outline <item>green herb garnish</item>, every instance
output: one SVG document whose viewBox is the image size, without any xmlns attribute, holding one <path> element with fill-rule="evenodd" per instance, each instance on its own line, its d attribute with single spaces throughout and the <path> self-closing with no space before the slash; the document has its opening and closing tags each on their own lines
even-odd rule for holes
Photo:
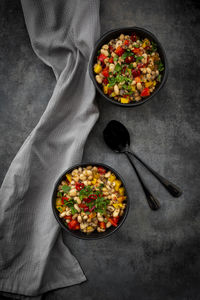
<svg viewBox="0 0 200 300">
<path fill-rule="evenodd" d="M 143 58 L 143 56 L 135 56 L 136 60 L 136 62 L 138 62 L 142 60 Z"/>
<path fill-rule="evenodd" d="M 122 68 L 118 62 L 115 67 L 115 71 L 117 72 L 121 71 Z"/>
<path fill-rule="evenodd" d="M 160 82 L 161 82 L 162 75 L 160 73 L 157 78 L 157 81 Z"/>
<path fill-rule="evenodd" d="M 63 193 L 68 193 L 71 189 L 71 187 L 67 185 L 63 185 L 62 188 L 62 190 L 65 192 Z"/>
<path fill-rule="evenodd" d="M 57 197 L 62 197 L 62 193 L 60 192 L 58 192 L 57 195 Z"/>
<path fill-rule="evenodd" d="M 152 49 L 152 52 L 156 52 L 157 50 L 157 44 L 152 41 L 151 43 L 152 47 L 151 51 Z"/>
</svg>

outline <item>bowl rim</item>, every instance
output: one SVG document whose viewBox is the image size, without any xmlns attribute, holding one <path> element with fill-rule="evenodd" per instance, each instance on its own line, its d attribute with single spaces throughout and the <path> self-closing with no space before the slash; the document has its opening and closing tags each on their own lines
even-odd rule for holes
<svg viewBox="0 0 200 300">
<path fill-rule="evenodd" d="M 53 213 L 58 223 L 61 227 L 65 231 L 69 233 L 73 236 L 80 239 L 89 240 L 95 240 L 105 238 L 116 232 L 122 225 L 126 219 L 129 211 L 130 203 L 129 197 L 126 186 L 125 185 L 125 181 L 121 175 L 114 169 L 110 166 L 106 164 L 98 162 L 88 162 L 84 163 L 81 163 L 75 164 L 70 167 L 61 174 L 57 180 L 54 185 L 51 202 L 52 202 L 52 207 Z M 56 211 L 55 204 L 55 194 L 57 190 L 57 188 L 63 176 L 67 173 L 71 172 L 75 169 L 79 167 L 85 167 L 90 165 L 95 166 L 101 166 L 113 172 L 122 182 L 123 186 L 125 189 L 127 198 L 126 199 L 126 208 L 124 213 L 118 226 L 114 228 L 106 234 L 102 236 L 100 232 L 99 236 L 95 236 L 97 237 L 92 237 L 88 235 L 83 236 L 79 236 L 65 226 L 58 215 L 58 212 Z"/>
<path fill-rule="evenodd" d="M 130 27 L 125 27 L 117 28 L 110 30 L 104 33 L 96 42 L 91 55 L 89 63 L 89 74 L 92 81 L 94 85 L 97 90 L 106 101 L 107 99 L 110 103 L 123 107 L 132 107 L 144 104 L 145 103 L 154 97 L 160 90 L 163 87 L 167 80 L 168 76 L 168 64 L 166 54 L 164 49 L 162 45 L 158 39 L 153 33 L 146 29 L 141 27 L 133 26 L 128 26 Z M 164 62 L 165 68 L 163 73 L 163 77 L 159 86 L 154 92 L 147 97 L 142 99 L 137 102 L 136 102 L 125 104 L 122 103 L 112 99 L 103 93 L 103 91 L 100 87 L 98 83 L 96 82 L 93 70 L 93 61 L 96 54 L 99 49 L 99 45 L 103 40 L 103 39 L 107 37 L 111 34 L 114 33 L 119 32 L 119 34 L 127 30 L 132 30 L 132 31 L 136 30 L 149 34 L 159 47 L 162 53 L 163 59 L 164 57 Z"/>
</svg>

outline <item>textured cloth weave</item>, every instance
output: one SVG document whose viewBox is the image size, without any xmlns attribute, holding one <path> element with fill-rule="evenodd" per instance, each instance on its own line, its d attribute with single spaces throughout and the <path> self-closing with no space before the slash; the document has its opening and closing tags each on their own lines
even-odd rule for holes
<svg viewBox="0 0 200 300">
<path fill-rule="evenodd" d="M 10 167 L 3 182 L 0 192 L 0 291 L 29 296 L 36 296 L 53 289 L 64 287 L 80 283 L 86 279 L 77 261 L 63 242 L 60 228 L 53 215 L 51 205 L 51 198 L 55 181 L 63 171 L 73 164 L 81 161 L 84 144 L 90 131 L 98 117 L 98 110 L 94 103 L 95 90 L 88 73 L 88 63 L 91 51 L 96 40 L 99 36 L 99 0 L 22 0 L 22 6 L 28 31 L 33 49 L 40 59 L 46 64 L 52 68 L 57 80 L 53 94 L 45 111 L 36 127 L 28 137 L 17 154 Z"/>
</svg>

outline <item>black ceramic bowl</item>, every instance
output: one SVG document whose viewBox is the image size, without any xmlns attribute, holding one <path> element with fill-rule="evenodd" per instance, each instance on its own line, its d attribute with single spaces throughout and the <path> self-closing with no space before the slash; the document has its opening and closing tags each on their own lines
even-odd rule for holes
<svg viewBox="0 0 200 300">
<path fill-rule="evenodd" d="M 54 215 L 59 224 L 64 230 L 72 235 L 77 238 L 90 240 L 104 238 L 109 236 L 115 232 L 121 227 L 125 220 L 127 216 L 129 208 L 129 200 L 126 187 L 125 186 L 124 179 L 123 181 L 122 177 L 118 174 L 119 173 L 109 166 L 101 163 L 82 163 L 75 165 L 66 170 L 59 178 L 56 183 L 54 187 L 54 189 L 52 197 L 52 207 Z M 127 199 L 123 202 L 126 203 L 126 207 L 123 216 L 121 217 L 117 227 L 112 226 L 109 228 L 104 232 L 99 233 L 96 231 L 93 232 L 88 235 L 87 234 L 80 231 L 79 230 L 75 231 L 70 230 L 67 226 L 65 226 L 63 221 L 62 220 L 59 216 L 59 212 L 57 210 L 55 206 L 57 191 L 58 186 L 60 185 L 61 181 L 66 179 L 66 173 L 70 173 L 75 169 L 79 167 L 83 167 L 90 166 L 88 165 L 100 167 L 101 166 L 107 170 L 105 171 L 110 171 L 116 175 L 117 179 L 121 180 L 123 186 L 124 186 Z"/>
<path fill-rule="evenodd" d="M 150 32 L 145 29 L 137 27 L 124 27 L 126 28 L 121 28 L 112 30 L 107 32 L 101 36 L 101 37 L 97 42 L 92 53 L 89 65 L 89 70 L 90 76 L 96 88 L 101 95 L 107 100 L 112 103 L 120 106 L 127 107 L 137 106 L 142 104 L 148 101 L 154 96 L 158 93 L 158 92 L 164 85 L 166 81 L 168 73 L 168 67 L 165 52 L 161 44 L 155 36 Z M 137 102 L 134 102 L 126 104 L 121 103 L 105 95 L 100 84 L 98 84 L 95 78 L 95 74 L 93 69 L 96 62 L 97 57 L 97 53 L 105 43 L 106 45 L 110 40 L 118 37 L 122 33 L 126 35 L 131 35 L 131 33 L 135 33 L 141 38 L 147 38 L 151 41 L 155 42 L 157 45 L 158 52 L 160 56 L 162 62 L 164 66 L 164 71 L 161 72 L 162 76 L 162 79 L 160 83 L 156 85 L 156 88 L 153 93 L 150 94 L 150 96 L 144 98 Z"/>
</svg>

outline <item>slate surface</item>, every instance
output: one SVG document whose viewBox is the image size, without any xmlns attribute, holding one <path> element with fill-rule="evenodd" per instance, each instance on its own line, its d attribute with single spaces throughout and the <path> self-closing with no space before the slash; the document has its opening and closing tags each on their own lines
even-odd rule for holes
<svg viewBox="0 0 200 300">
<path fill-rule="evenodd" d="M 169 78 L 164 88 L 148 103 L 137 108 L 125 109 L 112 105 L 97 95 L 97 99 L 101 115 L 99 120 L 89 136 L 84 155 L 84 161 L 93 161 L 104 162 L 116 168 L 126 180 L 131 199 L 131 208 L 127 219 L 122 228 L 114 235 L 104 240 L 94 241 L 83 241 L 64 234 L 65 241 L 79 261 L 89 280 L 84 284 L 48 293 L 44 298 L 48 300 L 60 299 L 87 300 L 147 300 L 199 300 L 200 262 L 199 256 L 200 244 L 199 234 L 200 226 L 199 184 L 200 174 L 199 165 L 200 127 L 199 123 L 200 101 L 199 71 L 200 67 L 199 53 L 200 7 L 197 1 L 189 0 L 185 1 L 157 0 L 152 1 L 126 0 L 101 0 L 101 23 L 102 33 L 110 29 L 123 26 L 141 26 L 153 32 L 164 46 L 169 61 Z M 48 102 L 54 87 L 55 81 L 52 72 L 33 53 L 26 30 L 19 1 L 1 0 L 0 5 L 0 168 L 0 182 L 2 182 L 8 167 L 26 137 L 37 123 Z M 185 193 L 178 199 L 173 199 L 147 171 L 139 167 L 148 185 L 160 201 L 162 206 L 159 212 L 152 212 L 147 205 L 143 192 L 135 175 L 124 156 L 112 153 L 103 142 L 102 131 L 108 121 L 114 118 L 121 121 L 128 127 L 131 134 L 132 148 L 155 169 L 181 187 Z"/>
</svg>

